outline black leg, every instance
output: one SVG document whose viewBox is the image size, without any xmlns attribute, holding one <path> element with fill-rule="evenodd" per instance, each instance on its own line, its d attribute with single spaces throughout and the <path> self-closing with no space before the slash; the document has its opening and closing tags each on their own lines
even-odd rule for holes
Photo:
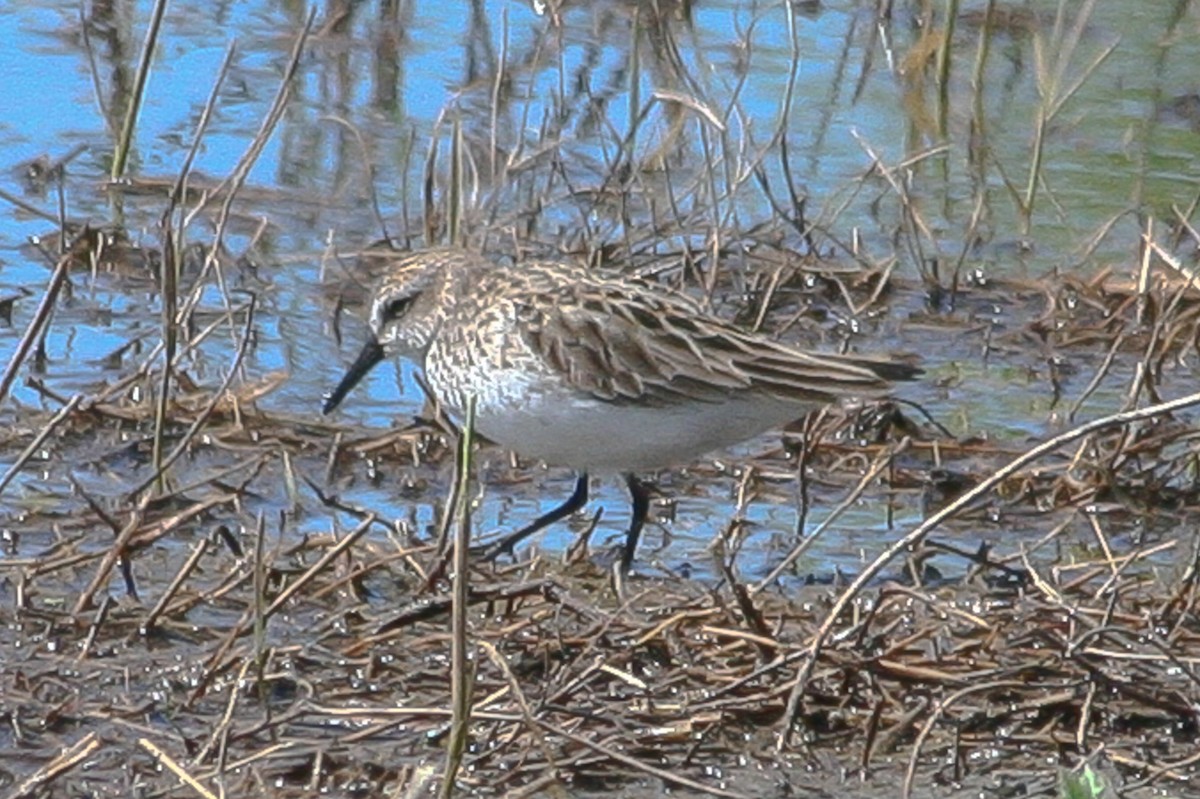
<svg viewBox="0 0 1200 799">
<path fill-rule="evenodd" d="M 630 570 L 644 523 L 649 511 L 650 501 L 649 485 L 633 475 L 626 475 L 626 483 L 632 498 L 631 520 L 620 562 L 621 574 L 627 574 Z"/>
<path fill-rule="evenodd" d="M 529 524 L 488 546 L 483 550 L 481 558 L 484 561 L 491 561 L 503 554 L 513 554 L 515 545 L 535 533 L 552 524 L 573 514 L 585 505 L 588 499 L 588 485 L 589 479 L 587 473 L 581 473 L 578 477 L 574 491 L 570 497 L 560 506 L 540 516 Z"/>
</svg>

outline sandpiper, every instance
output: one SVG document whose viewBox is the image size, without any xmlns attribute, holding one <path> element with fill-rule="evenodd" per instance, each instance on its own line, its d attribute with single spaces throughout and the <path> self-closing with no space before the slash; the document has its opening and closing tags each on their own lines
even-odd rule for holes
<svg viewBox="0 0 1200 799">
<path fill-rule="evenodd" d="M 632 516 L 621 558 L 622 573 L 629 570 L 649 505 L 648 487 L 636 474 L 687 462 L 705 453 L 738 443 L 842 397 L 874 397 L 885 393 L 891 380 L 911 379 L 921 371 L 907 364 L 841 355 L 814 354 L 741 329 L 710 314 L 687 296 L 627 277 L 561 261 L 535 260 L 505 266 L 462 249 L 436 249 L 400 254 L 389 263 L 374 294 L 369 319 L 371 337 L 322 408 L 329 414 L 376 364 L 391 354 L 409 358 L 421 369 L 436 400 L 460 419 L 470 395 L 476 398 L 476 428 L 489 439 L 524 456 L 577 470 L 576 489 L 566 502 L 486 549 L 487 559 L 509 551 L 522 539 L 581 508 L 587 501 L 589 471 L 622 472 L 633 499 Z"/>
</svg>

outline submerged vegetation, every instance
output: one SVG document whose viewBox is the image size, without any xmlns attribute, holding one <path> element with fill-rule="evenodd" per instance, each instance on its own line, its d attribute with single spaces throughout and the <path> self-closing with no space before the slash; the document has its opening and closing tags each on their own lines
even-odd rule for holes
<svg viewBox="0 0 1200 799">
<path fill-rule="evenodd" d="M 674 0 L 495 9 L 473 2 L 456 44 L 462 70 L 449 101 L 423 126 L 407 109 L 423 98 L 404 78 L 420 3 L 380 1 L 315 9 L 248 57 L 244 40 L 224 47 L 208 95 L 173 145 L 139 140 L 139 116 L 166 92 L 162 35 L 189 13 L 156 3 L 142 41 L 110 4 L 90 3 L 57 39 L 92 67 L 105 144 L 43 143 L 55 155 L 10 165 L 26 193 L 2 192 L 5 225 L 36 219 L 40 232 L 0 268 L 4 373 L 0 379 L 0 796 L 100 795 L 592 795 L 825 795 L 939 795 L 1183 796 L 1196 791 L 1200 553 L 1195 417 L 1200 295 L 1196 281 L 1199 133 L 1176 64 L 1195 64 L 1196 7 L 1182 1 L 1144 14 L 1158 28 L 1144 116 L 1108 142 L 1105 71 L 1131 46 L 1101 23 L 1097 4 L 901 3 L 849 9 L 794 2 L 742 10 Z M 513 259 L 552 254 L 670 284 L 739 324 L 818 348 L 901 352 L 919 359 L 927 377 L 893 402 L 823 410 L 754 446 L 663 474 L 656 529 L 622 592 L 588 539 L 611 526 L 595 503 L 568 545 L 527 548 L 513 563 L 470 564 L 465 545 L 563 498 L 557 479 L 455 429 L 406 377 L 363 401 L 366 422 L 320 417 L 321 392 L 330 389 L 373 277 L 394 250 L 448 243 Z M 203 175 L 195 164 L 232 139 L 239 149 L 221 178 Z M 903 132 L 862 114 L 860 128 L 838 118 L 889 103 L 899 108 Z M 826 83 L 807 79 L 814 38 L 824 37 Z M 256 109 L 254 131 L 230 126 L 239 102 Z M 715 38 L 713 16 L 737 23 Z M 792 511 L 784 527 L 765 507 Z"/>
</svg>

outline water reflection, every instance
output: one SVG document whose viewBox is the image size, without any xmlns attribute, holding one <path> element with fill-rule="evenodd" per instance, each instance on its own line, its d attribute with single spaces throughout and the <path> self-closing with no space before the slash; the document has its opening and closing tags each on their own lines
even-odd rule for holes
<svg viewBox="0 0 1200 799">
<path fill-rule="evenodd" d="M 237 44 L 176 219 L 184 234 L 178 292 L 194 299 L 175 376 L 181 392 L 213 390 L 230 370 L 239 335 L 237 291 L 255 295 L 260 316 L 237 378 L 251 407 L 307 424 L 342 366 L 333 346 L 357 346 L 356 302 L 373 274 L 370 245 L 385 241 L 404 247 L 450 240 L 507 254 L 564 253 L 680 285 L 728 315 L 819 346 L 915 351 L 957 376 L 913 391 L 960 434 L 984 428 L 1013 436 L 1045 433 L 1058 401 L 1083 393 L 1099 355 L 1076 348 L 1063 368 L 1046 366 L 1061 354 L 1015 343 L 1023 336 L 1053 336 L 1054 325 L 1022 327 L 1041 295 L 1022 285 L 1052 271 L 1093 273 L 1105 264 L 1135 264 L 1149 217 L 1160 219 L 1169 252 L 1192 258 L 1198 144 L 1191 67 L 1198 55 L 1185 2 L 1161 7 L 1116 3 L 1052 13 L 994 3 L 947 21 L 923 4 L 897 4 L 882 18 L 856 3 L 758 5 L 700 2 L 501 4 L 481 0 L 454 6 L 382 0 L 325 5 L 300 62 L 292 101 L 235 202 L 225 209 L 221 185 L 257 134 L 307 12 L 297 4 L 244 3 L 174 10 L 168 15 L 138 126 L 127 186 L 105 186 L 113 147 L 128 107 L 149 3 L 29 4 L 0 8 L 0 34 L 14 44 L 0 55 L 0 71 L 14 75 L 11 111 L 0 111 L 9 198 L 0 204 L 0 302 L 13 317 L 0 348 L 13 353 L 51 265 L 87 225 L 109 243 L 82 248 L 62 307 L 48 328 L 36 370 L 44 388 L 14 385 L 14 402 L 48 411 L 74 392 L 141 408 L 154 397 L 161 364 L 152 353 L 162 327 L 162 216 L 228 46 Z M 349 414 L 377 430 L 429 411 L 409 372 L 378 375 Z M 1122 401 L 1124 389 L 1114 381 L 1087 396 L 1098 412 Z M 113 471 L 112 495 L 142 467 Z M 293 505 L 272 488 L 265 506 Z M 437 463 L 421 479 L 445 485 Z M 405 455 L 403 468 L 425 468 L 420 457 Z"/>
</svg>

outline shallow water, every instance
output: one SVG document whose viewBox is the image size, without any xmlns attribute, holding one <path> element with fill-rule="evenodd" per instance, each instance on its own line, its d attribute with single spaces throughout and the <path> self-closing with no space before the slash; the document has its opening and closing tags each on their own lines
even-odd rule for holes
<svg viewBox="0 0 1200 799">
<path fill-rule="evenodd" d="M 850 577 L 947 499 L 1046 437 L 1121 407 L 1144 366 L 1161 396 L 1181 396 L 1196 386 L 1196 299 L 1186 298 L 1170 326 L 1151 323 L 1173 291 L 1135 292 L 1145 231 L 1187 270 L 1196 268 L 1196 240 L 1170 226 L 1194 215 L 1200 188 L 1200 12 L 1194 3 L 999 4 L 989 30 L 976 3 L 955 19 L 944 82 L 934 61 L 945 22 L 902 2 L 885 21 L 860 2 L 579 4 L 368 2 L 320 7 L 287 107 L 230 209 L 216 271 L 200 264 L 218 226 L 219 202 L 190 220 L 178 295 L 198 300 L 167 395 L 167 451 L 219 400 L 158 489 L 153 484 L 154 400 L 161 388 L 163 211 L 227 52 L 231 63 L 197 154 L 187 208 L 236 169 L 268 112 L 307 12 L 297 3 L 175 4 L 167 13 L 123 185 L 109 186 L 111 159 L 150 15 L 150 2 L 32 2 L 0 5 L 0 313 L 0 365 L 11 361 L 57 262 L 59 216 L 119 233 L 94 268 L 79 265 L 57 303 L 44 341 L 0 403 L 0 475 L 32 449 L 0 494 L 0 789 L 60 761 L 63 745 L 96 734 L 102 746 L 41 790 L 49 796 L 179 792 L 151 738 L 215 790 L 244 783 L 272 796 L 383 792 L 441 757 L 448 691 L 445 604 L 426 578 L 453 485 L 455 436 L 432 420 L 411 364 L 381 366 L 329 419 L 318 412 L 364 335 L 356 251 L 386 235 L 418 246 L 448 239 L 456 123 L 462 135 L 463 237 L 486 250 L 613 254 L 619 264 L 711 301 L 714 311 L 766 330 L 815 348 L 904 353 L 927 371 L 897 391 L 947 428 L 941 432 L 910 404 L 884 440 L 915 440 L 858 499 L 847 499 L 883 448 L 868 421 L 833 425 L 797 482 L 798 424 L 664 473 L 625 602 L 588 566 L 474 571 L 473 589 L 531 585 L 533 594 L 472 604 L 474 634 L 504 654 L 476 661 L 491 697 L 480 705 L 512 714 L 509 728 L 481 719 L 474 747 L 513 734 L 521 751 L 480 749 L 463 783 L 488 795 L 520 790 L 544 765 L 576 795 L 662 796 L 669 784 L 584 749 L 527 722 L 510 691 L 514 682 L 550 721 L 681 774 L 751 796 L 807 793 L 893 796 L 916 725 L 941 719 L 919 758 L 918 792 L 1045 793 L 1079 737 L 1079 757 L 1103 749 L 1147 792 L 1190 774 L 1195 686 L 1177 666 L 1189 661 L 1195 487 L 1191 416 L 1158 421 L 1042 459 L 934 534 L 953 554 L 915 553 L 928 589 L 969 572 L 972 578 L 921 596 L 891 582 L 841 618 L 809 694 L 804 743 L 776 753 L 782 702 L 831 599 L 827 585 Z M 477 536 L 516 528 L 570 494 L 573 475 L 479 447 L 470 497 Z M 621 480 L 597 475 L 588 509 L 533 543 L 557 557 L 596 522 L 592 553 L 604 563 L 630 516 Z M 771 647 L 738 639 L 757 628 L 726 580 L 761 581 L 797 543 L 799 527 L 816 542 L 757 603 Z M 298 579 L 361 523 L 368 532 L 308 583 Z M 52 415 L 74 399 L 81 406 L 39 443 Z M 263 605 L 295 585 L 305 586 L 268 620 Z M 1029 182 L 1040 113 L 1045 131 L 1040 172 Z M 1140 356 L 1163 331 L 1179 336 L 1159 357 Z M 373 712 L 426 711 L 380 724 Z M 976 694 L 1003 673 L 1013 685 Z M 150 631 L 151 606 L 171 602 Z M 1158 257 L 1152 277 L 1176 274 Z M 764 671 L 771 650 L 789 662 Z M 898 562 L 882 576 L 906 580 Z"/>
<path fill-rule="evenodd" d="M 1162 236 L 1174 209 L 1188 210 L 1200 191 L 1200 126 L 1189 112 L 1200 48 L 1194 5 L 1103 2 L 1075 31 L 1074 3 L 1057 27 L 1053 3 L 1003 7 L 1005 24 L 992 32 L 977 94 L 973 77 L 981 36 L 978 8 L 965 11 L 955 27 L 944 107 L 929 67 L 916 67 L 925 29 L 917 9 L 904 4 L 885 31 L 859 3 L 835 2 L 792 12 L 782 4 L 702 3 L 668 16 L 672 54 L 646 11 L 611 1 L 561 9 L 558 26 L 526 5 L 495 2 L 466 6 L 363 4 L 339 27 L 319 15 L 287 112 L 253 167 L 226 236 L 229 298 L 256 297 L 255 339 L 233 383 L 281 382 L 255 404 L 266 413 L 316 421 L 320 402 L 356 351 L 362 324 L 343 314 L 338 342 L 330 286 L 343 282 L 338 258 L 383 236 L 371 203 L 376 199 L 391 236 L 418 238 L 421 230 L 421 177 L 431 142 L 438 142 L 443 174 L 453 115 L 462 114 L 476 176 L 474 228 L 502 240 L 517 228 L 571 250 L 581 241 L 634 242 L 642 255 L 701 245 L 704 224 L 647 241 L 645 227 L 621 222 L 663 212 L 590 199 L 631 122 L 631 102 L 649 108 L 634 150 L 646 165 L 668 165 L 639 177 L 646 196 L 749 227 L 773 214 L 755 179 L 731 154 L 762 152 L 757 165 L 777 199 L 788 182 L 770 135 L 783 117 L 792 182 L 808 195 L 806 219 L 817 224 L 823 251 L 852 240 L 875 263 L 897 258 L 896 275 L 907 282 L 883 318 L 855 318 L 838 309 L 816 331 L 827 347 L 858 326 L 854 347 L 917 354 L 929 377 L 900 393 L 925 405 L 956 434 L 984 433 L 1018 447 L 1061 428 L 1039 350 L 1023 331 L 1038 302 L 986 295 L 975 308 L 969 299 L 931 326 L 918 274 L 936 262 L 943 276 L 960 256 L 973 280 L 1037 278 L 1055 272 L 1136 274 L 1140 236 L 1152 217 Z M 61 200 L 69 219 L 124 226 L 133 242 L 156 247 L 164 196 L 105 189 L 113 144 L 148 19 L 149 3 L 89 6 L 85 39 L 77 3 L 31 2 L 0 7 L 2 189 L 47 213 L 46 219 L 0 201 L 0 299 L 18 295 L 11 324 L 0 330 L 0 360 L 8 362 L 46 284 L 50 259 L 28 243 L 54 233 L 59 183 L 31 181 L 30 164 L 85 148 L 67 164 Z M 215 180 L 229 174 L 260 126 L 304 19 L 295 5 L 252 2 L 170 10 L 138 123 L 129 176 L 170 182 L 179 170 L 228 47 L 236 48 L 194 170 Z M 124 376 L 159 340 L 161 301 L 153 275 L 134 268 L 75 277 L 46 337 L 43 379 L 58 395 L 91 394 Z M 49 497 L 78 508 L 68 475 L 95 496 L 116 498 L 146 475 L 147 454 L 122 447 L 143 437 L 145 427 L 46 452 L 45 462 L 23 471 L 0 499 L 17 516 Z M 449 486 L 449 464 L 406 466 L 384 462 L 377 480 L 366 463 L 342 468 L 342 494 L 422 530 L 434 527 Z M 920 518 L 919 504 L 909 490 L 889 527 L 876 491 L 815 549 L 808 567 L 818 576 L 857 568 L 864 546 Z M 732 519 L 736 479 L 693 491 L 679 502 L 672 545 L 657 554 L 668 569 L 706 563 L 705 545 Z M 381 368 L 344 403 L 335 421 L 375 430 L 406 423 L 423 405 L 410 368 Z M 570 491 L 569 475 L 533 471 L 534 480 L 486 488 L 475 521 L 482 530 L 500 529 L 552 506 Z M 785 489 L 746 510 L 755 527 L 742 566 L 762 574 L 795 526 L 794 489 Z M 560 188 L 530 213 L 529 183 L 514 167 L 509 184 L 488 179 L 504 158 L 539 169 L 537 144 L 558 141 Z M 189 377 L 212 390 L 232 364 L 241 315 L 210 337 L 187 363 Z M 650 100 L 655 91 L 687 96 L 727 123 L 723 134 L 698 111 L 686 114 L 680 140 L 670 139 L 671 115 Z M 605 507 L 600 533 L 619 538 L 627 509 L 619 482 L 599 481 L 591 508 Z M 1039 110 L 1050 108 L 1041 176 L 1028 218 L 1021 213 Z M 27 409 L 58 407 L 18 380 L 1 415 L 18 430 Z M 1117 408 L 1130 370 L 1119 368 L 1085 406 L 1085 417 Z M 666 189 L 687 187 L 720 152 L 718 202 Z M 175 468 L 181 481 L 228 461 L 231 452 L 199 450 Z M 1076 350 L 1067 395 L 1081 393 L 1104 353 Z M 312 501 L 279 488 L 261 493 L 259 511 L 293 510 Z M 308 449 L 291 453 L 300 472 L 321 483 L 325 455 Z M 219 321 L 228 301 L 214 284 L 203 291 L 201 320 Z M 722 458 L 743 459 L 777 446 L 771 433 Z M 295 532 L 327 531 L 328 516 L 298 513 Z M 818 492 L 810 525 L 842 495 L 841 486 Z M 1001 344 L 985 366 L 980 358 L 985 331 Z M 546 534 L 545 547 L 558 550 L 571 538 L 565 529 Z M 502 452 L 483 455 L 485 473 L 504 466 Z M 896 186 L 903 184 L 914 216 L 905 217 Z M 738 304 L 735 274 L 720 298 Z M 211 220 L 189 232 L 199 242 L 211 234 Z M 394 486 L 416 480 L 425 490 L 402 493 Z M 629 74 L 641 76 L 636 102 L 629 93 Z M 654 153 L 665 141 L 674 147 L 660 164 Z M 890 175 L 865 178 L 880 160 Z M 803 252 L 805 243 L 792 234 L 785 245 Z M 782 105 L 791 76 L 796 99 Z"/>
</svg>

